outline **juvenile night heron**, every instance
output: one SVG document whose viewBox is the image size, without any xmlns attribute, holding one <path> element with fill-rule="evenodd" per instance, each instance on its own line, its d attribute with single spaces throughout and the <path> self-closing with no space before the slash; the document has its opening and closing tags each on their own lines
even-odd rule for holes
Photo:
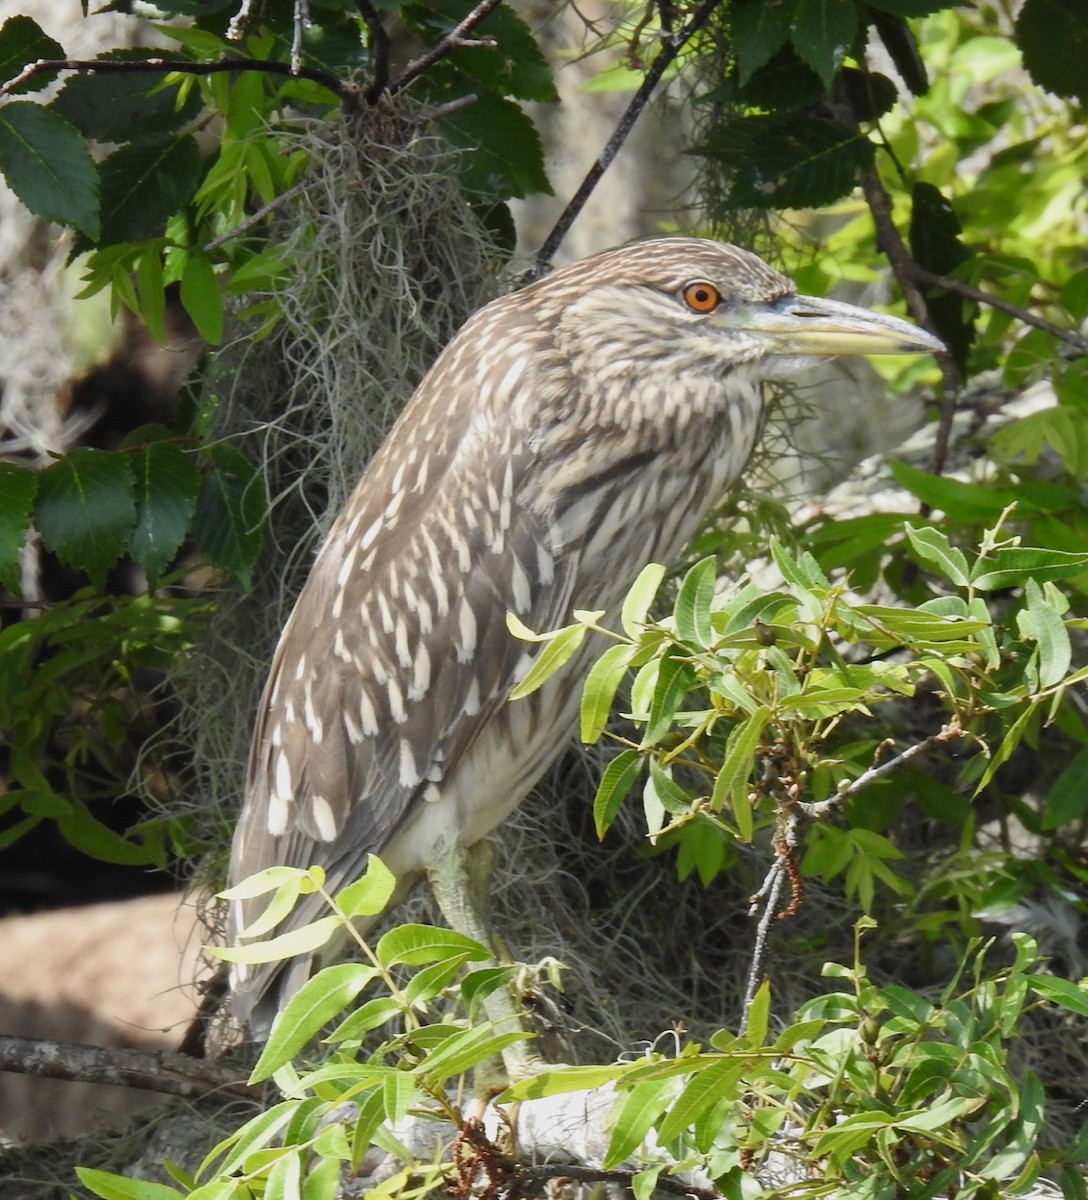
<svg viewBox="0 0 1088 1200">
<path fill-rule="evenodd" d="M 420 385 L 329 533 L 279 643 L 257 717 L 245 803 L 235 836 L 231 868 L 233 882 L 271 864 L 324 865 L 332 890 L 361 875 L 370 852 L 380 854 L 405 891 L 423 874 L 445 879 L 440 868 L 499 826 L 561 750 L 578 708 L 578 673 L 599 648 L 591 646 L 529 699 L 508 703 L 508 693 L 532 660 L 534 649 L 507 632 L 506 613 L 541 631 L 569 621 L 572 608 L 610 609 L 648 561 L 671 562 L 746 464 L 761 425 L 762 382 L 829 355 L 934 352 L 941 343 L 908 323 L 839 303 L 799 296 L 790 280 L 742 249 L 701 239 L 667 238 L 632 245 L 585 259 L 480 310 L 450 343 Z M 259 1036 L 316 965 L 305 955 L 282 965 L 235 969 L 233 1011 Z M 320 898 L 306 897 L 290 918 L 295 926 L 320 915 Z M 252 920 L 255 900 L 232 913 L 235 930 Z"/>
</svg>

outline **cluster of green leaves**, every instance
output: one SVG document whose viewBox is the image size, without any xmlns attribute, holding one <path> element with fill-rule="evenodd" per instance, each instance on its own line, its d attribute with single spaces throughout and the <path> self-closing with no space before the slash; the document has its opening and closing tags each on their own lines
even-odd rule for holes
<svg viewBox="0 0 1088 1200">
<path fill-rule="evenodd" d="M 765 983 L 756 995 L 743 1034 L 720 1030 L 706 1044 L 684 1043 L 671 1058 L 652 1049 L 638 1058 L 600 1066 L 547 1068 L 513 1084 L 495 1101 L 524 1103 L 588 1089 L 612 1099 L 603 1169 L 631 1168 L 634 1196 L 649 1200 L 660 1176 L 695 1170 L 710 1178 L 724 1195 L 749 1195 L 756 1171 L 773 1155 L 795 1164 L 773 1195 L 839 1195 L 877 1200 L 901 1194 L 1015 1197 L 1045 1169 L 1060 1176 L 1070 1200 L 1084 1196 L 1076 1165 L 1088 1155 L 1088 1127 L 1061 1153 L 1038 1148 L 1046 1101 L 1035 1076 L 1014 1077 L 1008 1053 L 1026 1007 L 1049 1003 L 1075 1017 L 1088 1016 L 1086 989 L 1039 972 L 1035 945 L 1027 935 L 1016 935 L 1014 963 L 985 972 L 987 947 L 976 942 L 937 1001 L 898 985 L 878 987 L 869 980 L 856 947 L 853 967 L 824 967 L 841 986 L 808 1002 L 786 1029 L 771 1035 L 771 996 Z M 402 1164 L 371 1190 L 376 1196 L 424 1195 L 447 1188 L 456 1168 L 448 1153 L 421 1164 L 397 1134 L 404 1119 L 464 1127 L 455 1097 L 466 1094 L 464 1075 L 524 1036 L 474 1019 L 484 995 L 507 982 L 513 968 L 479 964 L 489 956 L 485 947 L 451 931 L 409 923 L 384 934 L 373 948 L 358 938 L 364 960 L 325 968 L 300 989 L 277 1019 L 249 1082 L 272 1081 L 283 1097 L 214 1146 L 193 1174 L 167 1163 L 174 1185 L 135 1181 L 100 1170 L 79 1169 L 84 1186 L 104 1200 L 237 1200 L 291 1196 L 320 1200 L 337 1196 L 344 1172 L 358 1176 L 373 1145 Z M 382 909 L 395 881 L 373 857 L 364 876 L 334 898 L 325 893 L 323 872 L 272 868 L 223 894 L 234 900 L 271 894 L 267 908 L 243 934 L 246 944 L 218 952 L 233 961 L 258 964 L 313 950 Z M 331 914 L 289 934 L 266 938 L 303 894 L 317 890 L 327 899 Z M 323 1051 L 317 1066 L 298 1056 L 319 1037 Z M 857 945 L 872 921 L 858 924 Z"/>
<path fill-rule="evenodd" d="M 270 895 L 264 911 L 239 935 L 244 944 L 214 951 L 234 963 L 261 964 L 320 949 L 334 936 L 354 936 L 364 960 L 326 967 L 300 988 L 278 1016 L 248 1082 L 272 1081 L 283 1097 L 212 1148 L 192 1177 L 173 1165 L 167 1165 L 178 1186 L 136 1182 L 97 1170 L 79 1169 L 83 1184 L 105 1200 L 248 1200 L 252 1197 L 304 1196 L 308 1200 L 331 1200 L 339 1194 L 342 1170 L 357 1175 L 373 1143 L 404 1164 L 369 1193 L 376 1196 L 424 1195 L 445 1185 L 450 1163 L 420 1164 L 398 1138 L 394 1127 L 407 1116 L 458 1125 L 462 1120 L 452 1101 L 465 1074 L 527 1035 L 519 1030 L 499 1032 L 478 1017 L 484 997 L 507 984 L 516 968 L 494 966 L 489 949 L 452 930 L 407 923 L 389 930 L 372 947 L 356 933 L 352 918 L 371 918 L 387 906 L 396 881 L 380 861 L 371 856 L 365 874 L 334 897 L 325 892 L 322 869 L 269 868 L 222 894 L 229 901 Z M 316 891 L 328 901 L 330 914 L 280 936 L 268 937 L 301 896 Z M 300 1065 L 299 1055 L 320 1037 L 321 1063 Z M 342 1115 L 347 1102 L 354 1106 L 350 1119 Z"/>
<path fill-rule="evenodd" d="M 905 98 L 880 119 L 880 136 L 896 169 L 880 171 L 897 227 L 908 230 L 911 253 L 919 265 L 936 274 L 954 276 L 1016 306 L 1030 308 L 1062 329 L 1077 330 L 1086 312 L 1084 240 L 1079 216 L 1088 149 L 1076 134 L 1076 101 L 1083 103 L 1084 74 L 1078 67 L 1061 86 L 1046 73 L 1049 63 L 1062 64 L 1070 47 L 1086 44 L 1085 13 L 1075 0 L 1025 4 L 1014 30 L 1003 18 L 998 6 L 940 12 L 916 24 L 915 35 L 930 78 L 927 88 Z M 1057 338 L 1043 329 L 1018 332 L 1011 314 L 930 289 L 930 313 L 966 376 L 999 367 L 1012 387 L 1059 367 L 1062 374 L 1083 374 L 1083 359 L 1061 364 Z M 821 229 L 818 255 L 801 243 L 789 265 L 802 290 L 821 294 L 843 282 L 872 284 L 880 257 L 870 213 L 860 201 L 844 200 L 831 211 L 838 218 L 833 229 Z M 782 230 L 786 243 L 798 240 L 796 227 Z M 1040 10 L 1048 11 L 1045 34 L 1036 21 Z M 1043 92 L 1042 87 L 1073 100 L 1068 105 Z M 1033 28 L 1030 53 L 1024 27 Z M 1041 87 L 1034 89 L 1024 67 Z"/>
<path fill-rule="evenodd" d="M 160 426 L 144 426 L 128 436 L 117 451 L 83 447 L 59 457 L 40 472 L 11 462 L 0 463 L 0 583 L 16 595 L 21 591 L 18 570 L 19 554 L 31 528 L 39 533 L 43 546 L 76 571 L 85 572 L 99 592 L 105 590 L 108 571 L 124 559 L 138 564 L 153 589 L 176 564 L 179 553 L 189 538 L 205 562 L 235 576 L 247 587 L 261 544 L 261 531 L 268 501 L 261 477 L 239 451 L 224 442 L 197 447 Z"/>
<path fill-rule="evenodd" d="M 991 946 L 973 943 L 959 972 L 935 1002 L 899 985 L 877 986 L 870 980 L 857 952 L 852 968 L 827 963 L 823 974 L 840 982 L 839 989 L 809 1000 L 781 1033 L 770 1034 L 771 991 L 762 984 L 741 1035 L 720 1029 L 704 1048 L 692 1042 L 671 1059 L 655 1052 L 617 1066 L 556 1069 L 513 1085 L 506 1096 L 523 1101 L 579 1088 L 614 1086 L 618 1092 L 604 1167 L 620 1165 L 634 1156 L 647 1163 L 646 1145 L 652 1133 L 659 1153 L 634 1181 L 635 1196 L 649 1197 L 662 1171 L 702 1170 L 726 1196 L 755 1194 L 748 1172 L 779 1156 L 771 1177 L 792 1179 L 760 1194 L 783 1197 L 837 1195 L 875 1200 L 903 1195 L 1016 1196 L 1046 1170 L 1060 1177 L 1066 1197 L 1082 1197 L 1084 1184 L 1076 1166 L 1088 1156 L 1088 1125 L 1063 1153 L 1038 1150 L 1045 1105 L 1042 1087 L 1030 1071 L 1022 1078 L 1011 1069 L 1009 1051 L 1026 1007 L 1050 1001 L 1080 1019 L 1088 1015 L 1088 990 L 1039 972 L 1033 939 L 1018 933 L 1014 964 L 986 973 L 985 957 Z M 861 919 L 856 941 L 873 922 Z"/>
<path fill-rule="evenodd" d="M 1088 679 L 1088 668 L 1074 668 L 1070 628 L 1084 626 L 1053 581 L 1087 575 L 1088 548 L 1075 552 L 1023 546 L 1015 535 L 1002 538 L 999 526 L 986 535 L 970 560 L 935 524 L 891 519 L 914 562 L 940 580 L 940 593 L 909 608 L 868 602 L 828 576 L 810 552 L 790 555 L 775 541 L 770 548 L 780 585 L 749 582 L 728 596 L 716 592 L 717 562 L 710 556 L 689 569 L 677 592 L 670 618 L 653 622 L 647 615 L 666 571 L 648 566 L 626 599 L 619 633 L 602 628 L 600 612 L 578 613 L 574 624 L 535 638 L 547 643 L 514 695 L 527 695 L 563 666 L 591 629 L 614 640 L 589 672 L 582 695 L 582 739 L 592 744 L 605 734 L 620 686 L 631 676 L 627 719 L 635 734 L 613 736 L 622 747 L 602 776 L 593 806 L 598 832 L 603 836 L 639 780 L 649 839 L 660 848 L 675 847 L 682 877 L 696 871 L 705 885 L 735 860 L 739 847 L 782 818 L 796 802 L 853 797 L 853 782 L 867 773 L 883 734 L 897 723 L 893 714 L 924 685 L 931 691 L 928 734 L 964 739 L 975 752 L 962 756 L 959 777 L 947 785 L 981 792 L 1026 737 L 1070 710 L 1063 702 L 1070 688 Z M 912 888 L 889 864 L 901 856 L 893 843 L 873 826 L 874 807 L 869 795 L 850 807 L 851 829 L 818 826 L 803 865 L 828 880 L 842 874 L 847 892 L 868 909 L 880 880 L 902 896 Z M 1088 801 L 1060 779 L 1054 788 L 1063 801 L 1045 809 L 1047 824 L 1081 818 Z M 1088 731 L 1076 720 L 1069 727 L 1088 746 Z M 1023 591 L 1012 603 L 1005 596 L 1012 587 Z"/>
<path fill-rule="evenodd" d="M 876 147 L 869 134 L 900 99 L 897 81 L 866 66 L 866 47 L 873 34 L 881 41 L 908 92 L 918 97 L 929 90 L 931 65 L 920 56 L 916 33 L 907 20 L 954 8 L 957 0 L 789 0 L 771 5 L 758 0 L 734 0 L 723 17 L 731 55 L 724 81 L 701 99 L 708 106 L 726 106 L 729 114 L 713 124 L 694 152 L 720 161 L 729 169 L 726 208 L 785 209 L 827 205 L 847 195 L 874 161 Z M 1036 83 L 1061 95 L 1085 100 L 1084 75 L 1075 46 L 1084 47 L 1088 26 L 1078 0 L 1026 0 L 1015 25 L 1015 40 Z"/>
<path fill-rule="evenodd" d="M 56 70 L 23 75 L 34 62 L 64 60 L 64 49 L 26 15 L 11 17 L 0 29 L 0 132 L 0 172 L 30 211 L 79 232 L 78 250 L 95 249 L 87 264 L 87 296 L 106 286 L 162 337 L 163 287 L 176 283 L 182 302 L 204 339 L 218 344 L 223 329 L 223 290 L 243 294 L 287 269 L 274 253 L 232 233 L 256 206 L 268 204 L 300 178 L 306 164 L 299 154 L 285 154 L 275 134 L 299 114 L 330 114 L 356 93 L 346 90 L 351 78 L 375 64 L 365 19 L 337 4 L 314 4 L 303 44 L 303 72 L 289 75 L 293 18 L 287 6 L 247 23 L 243 38 L 228 36 L 234 4 L 162 0 L 156 7 L 178 22 L 158 27 L 167 49 L 106 51 L 94 61 L 101 69 L 69 74 L 60 92 L 46 103 L 10 97 L 39 92 L 56 79 Z M 550 71 L 526 23 L 503 5 L 478 26 L 476 46 L 456 48 L 425 71 L 413 89 L 418 99 L 438 105 L 472 99 L 440 119 L 439 127 L 453 145 L 464 150 L 459 160 L 467 193 L 484 208 L 548 188 L 539 135 L 516 101 L 550 101 L 557 98 Z M 429 47 L 445 36 L 472 7 L 461 0 L 425 0 L 399 6 L 401 20 Z M 208 151 L 196 135 L 214 119 L 219 122 L 217 139 Z"/>
<path fill-rule="evenodd" d="M 84 588 L 65 604 L 54 606 L 0 630 L 0 730 L 7 748 L 7 787 L 0 799 L 0 848 L 6 848 L 45 820 L 52 821 L 68 843 L 96 860 L 134 866 L 165 865 L 169 858 L 184 851 L 184 823 L 149 818 L 121 836 L 110 819 L 132 767 L 133 742 L 150 737 L 158 725 L 156 709 L 146 694 L 146 684 L 189 647 L 201 616 L 199 602 L 149 596 L 103 598 Z"/>
</svg>

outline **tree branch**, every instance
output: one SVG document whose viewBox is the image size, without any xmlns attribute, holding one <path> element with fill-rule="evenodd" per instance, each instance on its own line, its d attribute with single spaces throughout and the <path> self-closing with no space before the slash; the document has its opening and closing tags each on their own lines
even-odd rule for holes
<svg viewBox="0 0 1088 1200">
<path fill-rule="evenodd" d="M 938 745 L 955 740 L 963 735 L 963 729 L 957 720 L 953 719 L 939 731 L 883 763 L 869 768 L 856 778 L 848 787 L 822 801 L 814 802 L 797 801 L 797 807 L 807 821 L 820 820 L 842 807 L 846 800 L 862 791 L 872 783 L 897 770 L 917 756 Z"/>
<path fill-rule="evenodd" d="M 365 92 L 365 98 L 368 104 L 373 105 L 380 97 L 388 85 L 392 42 L 379 13 L 371 0 L 356 0 L 356 6 L 368 30 L 368 47 L 370 54 L 371 81 Z"/>
<path fill-rule="evenodd" d="M 685 26 L 675 33 L 665 35 L 663 47 L 651 65 L 643 81 L 619 121 L 605 146 L 545 240 L 525 281 L 531 282 L 542 277 L 550 269 L 552 258 L 605 172 L 616 156 L 668 67 L 677 57 L 683 47 L 695 32 L 704 25 L 721 0 L 704 0 Z"/>
<path fill-rule="evenodd" d="M 386 93 L 391 96 L 398 94 L 431 66 L 459 46 L 464 44 L 465 38 L 502 0 L 480 0 L 466 16 L 447 34 L 418 58 L 409 63 L 385 88 Z"/>
<path fill-rule="evenodd" d="M 1088 339 L 1074 331 L 1062 328 L 1022 307 L 1000 297 L 976 288 L 962 280 L 928 271 L 912 261 L 908 268 L 916 281 L 931 287 L 937 287 L 972 300 L 981 305 L 997 309 L 1012 316 L 1021 322 L 1047 332 L 1082 353 L 1088 353 Z"/>
<path fill-rule="evenodd" d="M 877 245 L 886 255 L 904 296 L 909 314 L 932 334 L 937 332 L 930 319 L 926 302 L 917 284 L 916 265 L 893 220 L 891 199 L 880 179 L 874 168 L 862 180 L 862 189 L 875 225 Z M 946 460 L 954 415 L 963 385 L 951 354 L 943 351 L 935 356 L 942 374 L 943 392 L 940 403 L 940 413 L 929 470 L 936 475 L 940 473 Z"/>
<path fill-rule="evenodd" d="M 28 65 L 16 76 L 0 86 L 0 96 L 7 94 L 38 74 L 49 71 L 85 71 L 91 73 L 132 73 L 147 72 L 163 74 L 172 72 L 200 76 L 226 72 L 254 71 L 294 78 L 303 78 L 319 83 L 333 93 L 346 104 L 353 102 L 358 90 L 356 85 L 342 81 L 322 69 L 300 66 L 296 72 L 291 64 L 267 60 L 225 58 L 212 62 L 198 62 L 157 58 L 139 60 L 118 60 L 42 59 Z"/>
<path fill-rule="evenodd" d="M 52 1040 L 0 1035 L 0 1071 L 64 1080 L 143 1089 L 163 1094 L 194 1098 L 221 1096 L 253 1098 L 254 1093 L 236 1073 L 206 1061 L 168 1052 L 151 1052 L 125 1048 L 105 1048 L 86 1044 L 57 1042 Z"/>
</svg>

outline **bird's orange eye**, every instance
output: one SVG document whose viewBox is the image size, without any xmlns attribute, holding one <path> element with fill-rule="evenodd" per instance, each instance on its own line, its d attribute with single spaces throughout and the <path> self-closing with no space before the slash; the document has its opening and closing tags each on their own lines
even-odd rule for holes
<svg viewBox="0 0 1088 1200">
<path fill-rule="evenodd" d="M 700 313 L 711 313 L 720 303 L 722 298 L 720 293 L 716 287 L 706 282 L 698 281 L 687 284 L 683 289 L 681 294 L 684 301 L 692 311 Z"/>
</svg>

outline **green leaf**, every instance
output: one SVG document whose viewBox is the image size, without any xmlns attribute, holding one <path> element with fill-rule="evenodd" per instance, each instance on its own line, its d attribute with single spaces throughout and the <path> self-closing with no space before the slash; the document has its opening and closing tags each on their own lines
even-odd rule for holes
<svg viewBox="0 0 1088 1200">
<path fill-rule="evenodd" d="M 711 797 L 711 811 L 720 812 L 727 801 L 731 802 L 740 838 L 750 843 L 754 829 L 752 809 L 747 797 L 750 776 L 755 762 L 755 757 L 764 731 L 772 713 L 766 705 L 760 705 L 751 715 L 733 727 L 728 737 L 725 757 L 715 781 Z"/>
<path fill-rule="evenodd" d="M 511 982 L 520 968 L 513 965 L 485 967 L 469 972 L 460 982 L 461 997 L 470 1014 L 474 1014 L 478 1011 L 484 997 L 488 995 Z"/>
<path fill-rule="evenodd" d="M 200 108 L 199 91 L 195 88 L 190 89 L 185 103 L 179 108 L 177 102 L 179 91 L 177 83 L 165 83 L 163 72 L 128 72 L 78 73 L 68 78 L 63 88 L 49 107 L 67 120 L 88 138 L 99 142 L 120 144 L 167 133 L 195 117 Z M 125 61 L 137 63 L 162 54 L 162 50 L 140 49 L 111 50 L 100 56 L 103 61 Z"/>
<path fill-rule="evenodd" d="M 38 495 L 34 509 L 34 521 L 46 546 L 68 565 L 87 572 L 97 587 L 104 587 L 106 572 L 126 551 L 130 533 L 136 521 L 133 471 L 127 455 L 90 448 L 80 448 L 62 457 L 41 473 Z"/>
<path fill-rule="evenodd" d="M 770 1020 L 771 992 L 769 979 L 763 979 L 756 991 L 747 1012 L 744 1036 L 749 1045 L 756 1048 L 762 1047 L 766 1041 Z"/>
<path fill-rule="evenodd" d="M 632 658 L 638 651 L 638 647 L 623 642 L 608 648 L 591 668 L 584 683 L 580 711 L 580 736 L 584 744 L 596 744 L 607 725 L 618 687 L 626 674 Z"/>
<path fill-rule="evenodd" d="M 159 440 L 137 447 L 131 457 L 135 481 L 136 523 L 129 536 L 128 549 L 131 556 L 147 573 L 149 584 L 154 589 L 160 575 L 174 560 L 185 539 L 196 508 L 202 480 L 193 458 L 179 447 Z"/>
<path fill-rule="evenodd" d="M 660 1080 L 650 1080 L 637 1084 L 627 1092 L 612 1120 L 612 1129 L 602 1166 L 607 1170 L 617 1167 L 635 1154 L 659 1116 L 669 1105 L 675 1093 L 675 1082 L 670 1079 Z"/>
<path fill-rule="evenodd" d="M 709 139 L 691 150 L 693 154 L 720 159 L 732 170 L 732 182 L 726 202 L 728 208 L 776 209 L 817 207 L 830 204 L 848 194 L 873 161 L 874 147 L 863 135 L 832 120 L 788 114 L 743 116 L 728 121 L 715 130 Z"/>
<path fill-rule="evenodd" d="M 1084 68 L 1088 55 L 1088 12 L 1082 0 L 1026 0 L 1014 23 L 1016 40 L 1023 54 L 1024 65 L 1039 86 L 1059 96 L 1075 98 L 1083 104 L 1088 103 L 1088 81 Z"/>
<path fill-rule="evenodd" d="M 237 450 L 227 444 L 215 444 L 206 449 L 211 468 L 206 473 L 193 524 L 193 534 L 198 546 L 211 564 L 232 573 L 248 591 L 252 584 L 252 571 L 261 547 L 263 522 L 269 506 L 264 483 L 259 473 Z"/>
<path fill-rule="evenodd" d="M 183 1193 L 166 1185 L 145 1180 L 132 1179 L 101 1170 L 76 1166 L 75 1171 L 83 1185 L 103 1200 L 182 1200 Z"/>
<path fill-rule="evenodd" d="M 625 749 L 610 761 L 603 774 L 597 789 L 593 804 L 594 823 L 598 838 L 602 839 L 613 822 L 642 767 L 642 758 L 636 749 Z"/>
<path fill-rule="evenodd" d="M 1042 824 L 1043 830 L 1054 830 L 1083 816 L 1088 809 L 1088 747 L 1078 753 L 1053 784 L 1046 799 Z"/>
<path fill-rule="evenodd" d="M 492 958 L 492 952 L 475 940 L 455 931 L 422 924 L 408 923 L 394 927 L 381 937 L 376 948 L 376 956 L 384 968 L 398 964 L 417 965 L 461 955 L 471 960 L 480 961 Z"/>
<path fill-rule="evenodd" d="M 186 134 L 144 138 L 125 144 L 100 164 L 101 232 L 99 241 L 101 245 L 138 241 L 161 232 L 168 219 L 191 199 L 200 181 L 202 169 L 201 157 L 195 138 Z"/>
<path fill-rule="evenodd" d="M 999 516 L 1009 504 L 1009 498 L 991 486 L 965 483 L 959 480 L 938 476 L 905 463 L 893 460 L 888 462 L 888 468 L 894 479 L 919 499 L 957 519 L 978 520 Z"/>
<path fill-rule="evenodd" d="M 1088 986 L 1083 982 L 1076 982 L 1056 976 L 1031 974 L 1026 977 L 1033 991 L 1070 1012 L 1082 1017 L 1088 1017 Z"/>
<path fill-rule="evenodd" d="M 1042 589 L 1034 578 L 1029 578 L 1025 585 L 1026 614 L 1030 619 L 1031 631 L 1038 648 L 1038 681 L 1040 689 L 1052 687 L 1064 678 L 1072 662 L 1072 647 L 1068 630 L 1061 615 L 1047 600 Z"/>
<path fill-rule="evenodd" d="M 958 267 L 973 256 L 961 240 L 961 225 L 949 199 L 933 184 L 922 181 L 913 186 L 909 239 L 914 258 L 924 268 L 936 274 L 953 275 Z M 967 354 L 974 337 L 973 303 L 957 295 L 937 289 L 927 289 L 926 294 L 928 312 L 936 327 L 936 331 L 951 351 L 961 371 L 966 373 Z"/>
<path fill-rule="evenodd" d="M 198 1178 L 206 1173 L 211 1164 L 218 1159 L 217 1173 L 222 1176 L 230 1175 L 255 1151 L 267 1145 L 294 1117 L 300 1106 L 300 1100 L 292 1099 L 281 1102 L 263 1110 L 218 1144 L 207 1154 L 196 1172 Z"/>
<path fill-rule="evenodd" d="M 92 240 L 98 237 L 100 227 L 98 174 L 86 143 L 78 131 L 57 114 L 31 102 L 12 102 L 0 107 L 0 167 L 11 190 L 32 213 L 45 219 L 75 228 Z"/>
<path fill-rule="evenodd" d="M 711 643 L 713 636 L 710 614 L 711 604 L 714 597 L 717 574 L 717 557 L 712 555 L 695 564 L 686 574 L 678 593 L 674 608 L 674 617 L 678 637 L 683 641 L 705 648 Z"/>
<path fill-rule="evenodd" d="M 671 730 L 676 712 L 694 681 L 694 671 L 689 663 L 670 654 L 660 660 L 654 685 L 649 714 L 640 744 L 640 750 L 654 745 Z"/>
<path fill-rule="evenodd" d="M 764 0 L 739 0 L 730 7 L 729 14 L 732 49 L 736 59 L 739 86 L 744 87 L 756 71 L 767 63 L 784 44 L 789 34 L 790 14 L 789 5 L 772 4 Z"/>
<path fill-rule="evenodd" d="M 489 39 L 493 44 L 454 48 L 443 61 L 456 69 L 468 81 L 464 91 L 504 93 L 522 100 L 550 103 L 558 99 L 550 68 L 530 28 L 519 14 L 507 5 L 498 5 L 474 29 L 472 39 Z M 428 5 L 408 5 L 406 17 L 413 17 L 427 29 L 427 40 L 433 45 L 465 16 L 465 7 L 461 0 L 429 0 Z"/>
<path fill-rule="evenodd" d="M 855 0 L 795 0 L 791 26 L 791 40 L 800 58 L 819 74 L 826 88 L 830 88 L 846 54 L 851 50 L 857 33 L 858 15 Z"/>
<path fill-rule="evenodd" d="M 374 916 L 382 912 L 392 897 L 396 887 L 396 878 L 376 855 L 368 855 L 366 871 L 362 877 L 342 889 L 336 896 L 337 904 L 347 917 Z"/>
<path fill-rule="evenodd" d="M 803 591 L 807 591 L 813 588 L 829 586 L 829 581 L 812 555 L 806 551 L 799 553 L 789 553 L 776 537 L 771 542 L 771 552 L 776 565 L 786 581 Z"/>
<path fill-rule="evenodd" d="M 423 967 L 414 974 L 405 987 L 403 993 L 405 1006 L 418 1008 L 421 1002 L 426 1003 L 438 996 L 451 982 L 470 958 L 464 951 L 447 958 L 440 959 Z"/>
<path fill-rule="evenodd" d="M 497 1099 L 501 1103 L 517 1100 L 536 1099 L 579 1091 L 596 1089 L 617 1080 L 630 1071 L 632 1063 L 612 1063 L 607 1065 L 571 1066 L 549 1068 L 538 1074 L 515 1082 Z"/>
<path fill-rule="evenodd" d="M 143 319 L 152 335 L 161 342 L 166 342 L 165 321 L 165 280 L 161 245 L 157 242 L 146 242 L 143 246 L 135 265 L 135 282 L 137 297 L 137 314 Z"/>
<path fill-rule="evenodd" d="M 987 557 L 978 561 L 972 571 L 971 585 L 979 590 L 1003 589 L 1024 584 L 1030 579 L 1038 582 L 1070 578 L 1088 571 L 1088 554 L 1032 547 L 1003 547 L 994 551 Z"/>
<path fill-rule="evenodd" d="M 522 198 L 535 193 L 551 194 L 552 190 L 545 173 L 542 146 L 539 135 L 532 121 L 515 102 L 485 92 L 473 104 L 439 121 L 441 129 L 451 143 L 465 151 L 461 159 L 463 180 L 469 191 L 492 198 Z"/>
<path fill-rule="evenodd" d="M 587 632 L 586 626 L 579 623 L 565 627 L 549 640 L 535 658 L 526 674 L 512 689 L 509 697 L 512 701 L 524 698 L 532 694 L 565 665 L 581 645 Z"/>
<path fill-rule="evenodd" d="M 40 60 L 60 60 L 66 57 L 62 46 L 46 34 L 31 17 L 24 15 L 15 15 L 6 20 L 0 28 L 0 85 L 17 76 L 26 67 Z M 7 95 L 25 93 L 42 89 L 57 77 L 57 71 L 42 71 L 6 93 Z"/>
<path fill-rule="evenodd" d="M 667 1117 L 658 1126 L 658 1137 L 662 1143 L 668 1143 L 677 1137 L 698 1120 L 701 1115 L 736 1088 L 746 1064 L 745 1060 L 723 1057 L 713 1059 L 704 1065 L 694 1074 L 682 1093 L 670 1108 Z"/>
<path fill-rule="evenodd" d="M 186 311 L 192 319 L 201 337 L 213 345 L 218 345 L 222 339 L 224 320 L 223 297 L 218 278 L 208 256 L 198 253 L 190 253 L 185 262 L 180 285 L 180 299 Z"/>
<path fill-rule="evenodd" d="M 303 882 L 311 877 L 311 871 L 317 871 L 321 868 L 313 868 L 309 870 L 285 866 L 272 866 L 248 876 L 237 884 L 216 894 L 218 899 L 239 900 L 250 899 L 263 895 L 281 888 L 286 884 L 295 886 L 296 893 L 316 890 L 312 886 L 307 889 Z"/>
<path fill-rule="evenodd" d="M 1035 710 L 1035 705 L 1027 704 L 1012 725 L 1008 727 L 1000 744 L 992 756 L 975 790 L 975 795 L 980 794 L 989 783 L 1000 766 L 1004 764 L 1023 739 L 1029 722 Z"/>
<path fill-rule="evenodd" d="M 396 998 L 389 996 L 377 996 L 355 1009 L 326 1039 L 329 1043 L 336 1044 L 361 1038 L 373 1030 L 378 1028 L 402 1012 L 402 1005 Z"/>
<path fill-rule="evenodd" d="M 337 932 L 343 929 L 343 921 L 335 916 L 327 916 L 273 938 L 242 947 L 214 947 L 210 949 L 216 957 L 229 962 L 249 964 L 258 964 L 278 961 L 298 955 L 310 954 L 326 945 Z"/>
<path fill-rule="evenodd" d="M 429 1089 L 439 1086 L 447 1080 L 470 1069 L 515 1043 L 526 1040 L 529 1035 L 522 1031 L 494 1034 L 485 1024 L 457 1032 L 447 1039 L 427 1056 L 418 1071 L 426 1080 Z"/>
<path fill-rule="evenodd" d="M 20 553 L 26 541 L 31 511 L 39 483 L 38 473 L 10 462 L 0 462 L 0 586 L 17 596 L 22 592 L 19 564 Z"/>
<path fill-rule="evenodd" d="M 963 587 L 969 583 L 969 568 L 965 555 L 950 544 L 946 535 L 938 529 L 931 527 L 916 529 L 907 524 L 906 534 L 917 556 L 924 562 L 935 568 L 956 586 Z"/>
<path fill-rule="evenodd" d="M 666 567 L 657 563 L 649 563 L 641 571 L 625 597 L 621 612 L 621 626 L 628 637 L 634 639 L 639 637 L 645 624 L 653 601 L 667 573 Z"/>
<path fill-rule="evenodd" d="M 269 1078 L 279 1067 L 289 1061 L 330 1022 L 345 1009 L 374 977 L 374 968 L 364 963 L 341 963 L 324 968 L 303 984 L 277 1016 L 266 1044 L 249 1078 L 250 1085 Z"/>
</svg>

